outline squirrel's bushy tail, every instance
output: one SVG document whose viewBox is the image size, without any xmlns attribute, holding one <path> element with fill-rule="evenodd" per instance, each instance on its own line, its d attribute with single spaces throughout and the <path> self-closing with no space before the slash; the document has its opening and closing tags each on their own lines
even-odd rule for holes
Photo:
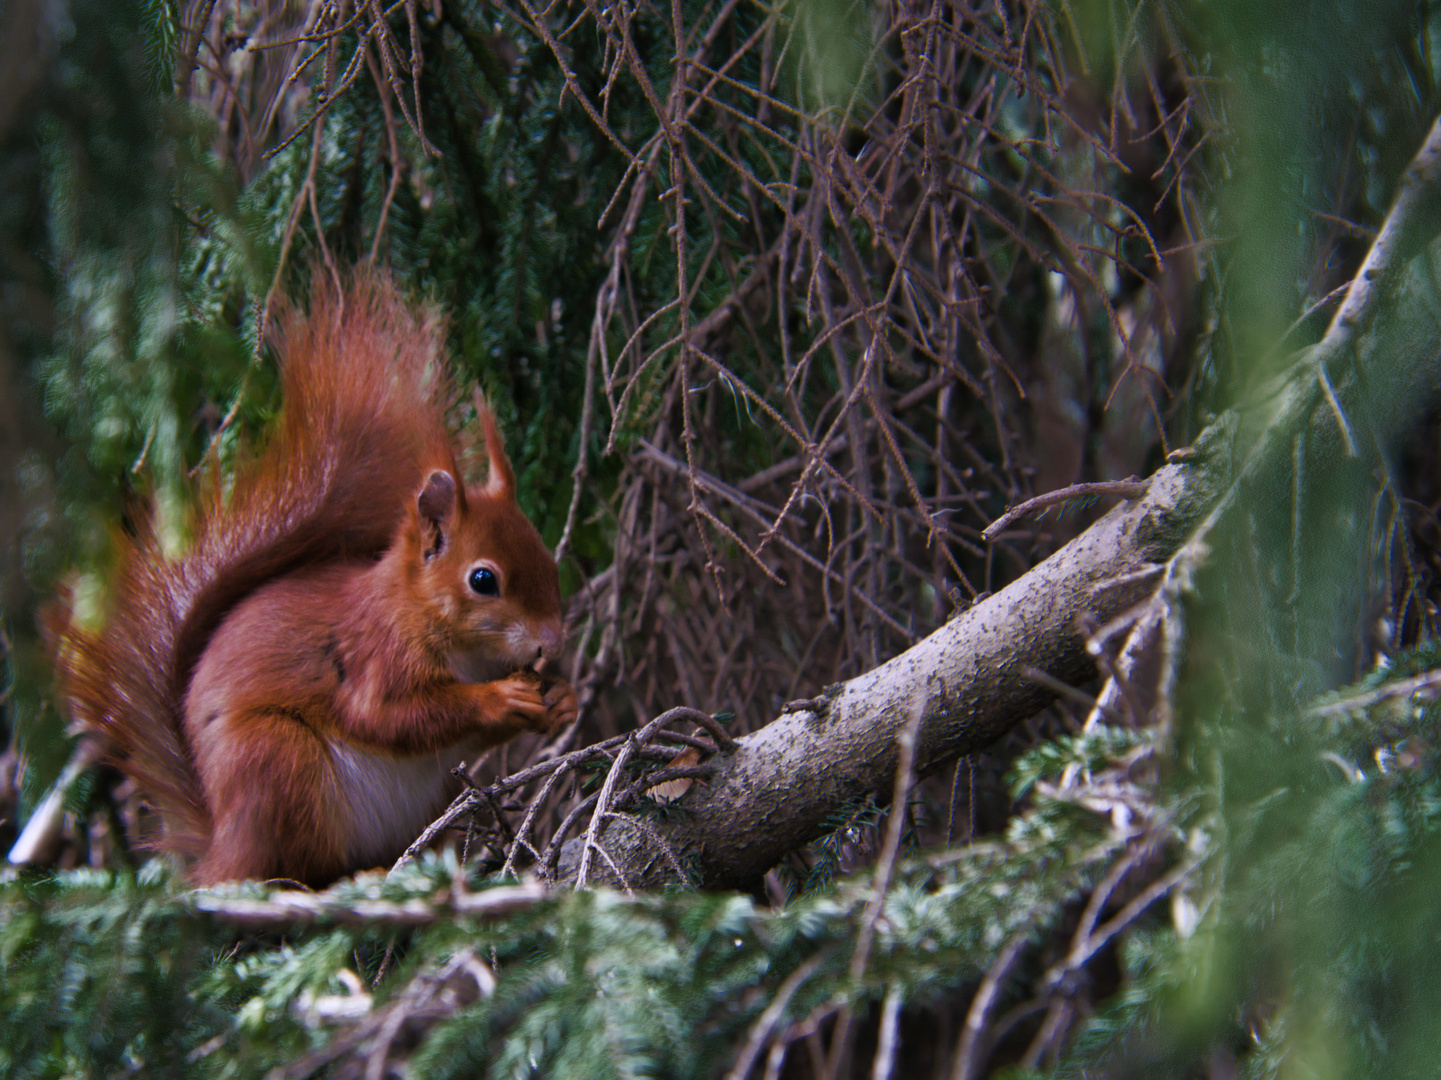
<svg viewBox="0 0 1441 1080">
<path fill-rule="evenodd" d="M 190 856 L 202 855 L 210 837 L 210 816 L 183 732 L 184 694 L 193 668 L 227 612 L 259 586 L 299 568 L 337 560 L 377 557 L 388 547 L 409 501 L 422 486 L 426 469 L 454 461 L 443 418 L 452 396 L 443 359 L 444 325 L 438 314 L 406 305 L 387 277 L 373 272 L 357 272 L 343 293 L 322 273 L 308 314 L 285 310 L 277 320 L 276 349 L 281 361 L 284 402 L 281 423 L 258 454 L 239 463 L 229 484 L 211 467 L 198 484 L 195 535 L 185 554 L 169 557 L 149 515 L 117 543 L 117 566 L 102 626 L 84 626 L 70 604 L 55 621 L 57 670 L 62 701 L 77 725 L 104 738 L 113 757 L 160 814 L 165 829 L 154 845 Z"/>
</svg>

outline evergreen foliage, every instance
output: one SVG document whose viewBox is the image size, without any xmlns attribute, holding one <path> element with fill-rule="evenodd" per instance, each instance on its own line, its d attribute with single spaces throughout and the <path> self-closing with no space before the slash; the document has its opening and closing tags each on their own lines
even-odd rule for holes
<svg viewBox="0 0 1441 1080">
<path fill-rule="evenodd" d="M 889 993 L 922 1004 L 980 977 L 1013 935 L 1040 939 L 1133 845 L 1101 816 L 1066 799 L 1042 797 L 998 840 L 902 864 L 879 912 L 871 912 L 872 882 L 865 874 L 769 910 L 738 894 L 671 893 L 634 896 L 590 890 L 554 895 L 501 918 L 445 917 L 446 899 L 476 886 L 452 857 L 429 856 L 388 878 L 365 874 L 310 899 L 341 914 L 375 901 L 436 907 L 435 922 L 414 932 L 394 931 L 398 917 L 354 925 L 322 915 L 312 928 L 291 922 L 238 945 L 223 910 L 249 913 L 242 903 L 279 895 L 258 884 L 188 893 L 155 864 L 140 875 L 87 871 L 27 876 L 0 886 L 0 976 L 5 1005 L 0 1031 L 7 1075 L 47 1077 L 131 1071 L 147 1075 L 308 1075 L 350 1048 L 345 1002 L 397 1017 L 390 1041 L 410 1022 L 409 1076 L 710 1077 L 722 1070 L 758 1023 L 783 1026 L 848 1005 L 862 1012 Z M 1026 768 L 1032 776 L 1105 761 L 1115 735 L 1104 731 Z M 397 941 L 405 968 L 383 982 L 372 1005 L 366 981 Z M 415 992 L 426 971 L 450 993 L 441 1010 Z M 856 942 L 867 919 L 876 933 L 867 962 L 855 968 Z M 352 1058 L 340 1075 L 365 1068 Z M 782 1007 L 761 1020 L 775 999 Z"/>
<path fill-rule="evenodd" d="M 1056 1076 L 1177 1074 L 1226 1061 L 1244 1077 L 1273 1077 L 1298 1069 L 1321 1076 L 1426 1075 L 1437 1052 L 1434 909 L 1431 901 L 1440 874 L 1441 798 L 1434 748 L 1439 709 L 1428 701 L 1418 704 L 1402 687 L 1418 671 L 1435 672 L 1435 646 L 1399 656 L 1395 665 L 1290 717 L 1285 729 L 1266 732 L 1234 724 L 1215 724 L 1195 752 L 1195 789 L 1209 793 L 1208 807 L 1195 817 L 1188 845 L 1206 857 L 1177 922 L 1191 931 L 1185 937 L 1157 926 L 1132 936 L 1121 953 L 1129 988 L 1086 1026 Z"/>
</svg>

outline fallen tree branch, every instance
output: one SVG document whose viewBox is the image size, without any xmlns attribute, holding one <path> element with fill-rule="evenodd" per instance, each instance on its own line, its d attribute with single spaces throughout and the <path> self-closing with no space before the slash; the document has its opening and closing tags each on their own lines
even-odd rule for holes
<svg viewBox="0 0 1441 1080">
<path fill-rule="evenodd" d="M 710 784 L 695 786 L 678 804 L 687 813 L 644 830 L 617 815 L 596 831 L 632 888 L 674 884 L 671 866 L 650 837 L 656 835 L 691 868 L 702 888 L 736 887 L 755 881 L 788 852 L 823 834 L 838 813 L 866 798 L 886 798 L 897 768 L 897 738 L 918 699 L 923 710 L 915 766 L 922 773 L 993 742 L 1055 699 L 1054 682 L 1076 684 L 1096 674 L 1083 625 L 1099 626 L 1138 610 L 1201 563 L 1210 531 L 1244 491 L 1254 493 L 1290 475 L 1292 437 L 1309 430 L 1317 468 L 1346 453 L 1359 426 L 1382 449 L 1422 416 L 1441 380 L 1441 294 L 1431 271 L 1438 217 L 1434 210 L 1441 181 L 1441 126 L 1438 122 L 1406 175 L 1404 188 L 1324 340 L 1298 354 L 1288 371 L 1211 425 L 1189 450 L 1146 480 L 1144 494 L 1119 507 L 1034 569 L 886 664 L 841 685 L 738 742 L 737 752 L 721 761 Z M 560 859 L 560 876 L 574 881 L 581 847 L 572 841 Z M 1156 568 L 1169 567 L 1158 587 Z"/>
</svg>

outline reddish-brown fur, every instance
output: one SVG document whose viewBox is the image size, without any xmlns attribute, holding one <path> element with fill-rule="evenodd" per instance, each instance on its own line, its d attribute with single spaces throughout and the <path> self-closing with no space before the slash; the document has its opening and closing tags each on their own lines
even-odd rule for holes
<svg viewBox="0 0 1441 1080">
<path fill-rule="evenodd" d="M 148 526 L 122 545 L 114 600 L 102 632 L 68 626 L 57 650 L 63 695 L 78 722 L 105 737 L 161 814 L 166 831 L 159 845 L 194 858 L 198 883 L 253 877 L 288 877 L 316 884 L 394 858 L 450 797 L 450 766 L 525 729 L 549 729 L 574 719 L 576 699 L 569 685 L 531 669 L 561 650 L 561 606 L 555 563 L 516 503 L 514 477 L 488 410 L 480 413 L 491 467 L 486 486 L 465 490 L 442 418 L 449 400 L 438 319 L 410 311 L 383 279 L 361 275 L 343 296 L 320 290 L 307 317 L 287 316 L 280 337 L 286 411 L 277 434 L 226 491 L 213 474 L 206 483 L 193 545 L 180 560 L 168 560 Z M 498 595 L 482 595 L 468 585 L 477 566 L 497 576 Z"/>
</svg>

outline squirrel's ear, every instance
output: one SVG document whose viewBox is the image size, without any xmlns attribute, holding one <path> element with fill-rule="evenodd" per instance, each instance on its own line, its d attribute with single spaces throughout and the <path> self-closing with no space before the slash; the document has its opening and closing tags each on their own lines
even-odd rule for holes
<svg viewBox="0 0 1441 1080">
<path fill-rule="evenodd" d="M 478 386 L 475 391 L 475 402 L 478 418 L 483 429 L 489 463 L 489 475 L 483 491 L 494 498 L 515 498 L 515 476 L 507 457 L 492 414 Z"/>
<path fill-rule="evenodd" d="M 430 474 L 423 489 L 417 497 L 417 509 L 425 539 L 424 556 L 428 560 L 439 554 L 444 549 L 455 510 L 457 498 L 456 482 L 449 472 L 437 470 Z"/>
</svg>

